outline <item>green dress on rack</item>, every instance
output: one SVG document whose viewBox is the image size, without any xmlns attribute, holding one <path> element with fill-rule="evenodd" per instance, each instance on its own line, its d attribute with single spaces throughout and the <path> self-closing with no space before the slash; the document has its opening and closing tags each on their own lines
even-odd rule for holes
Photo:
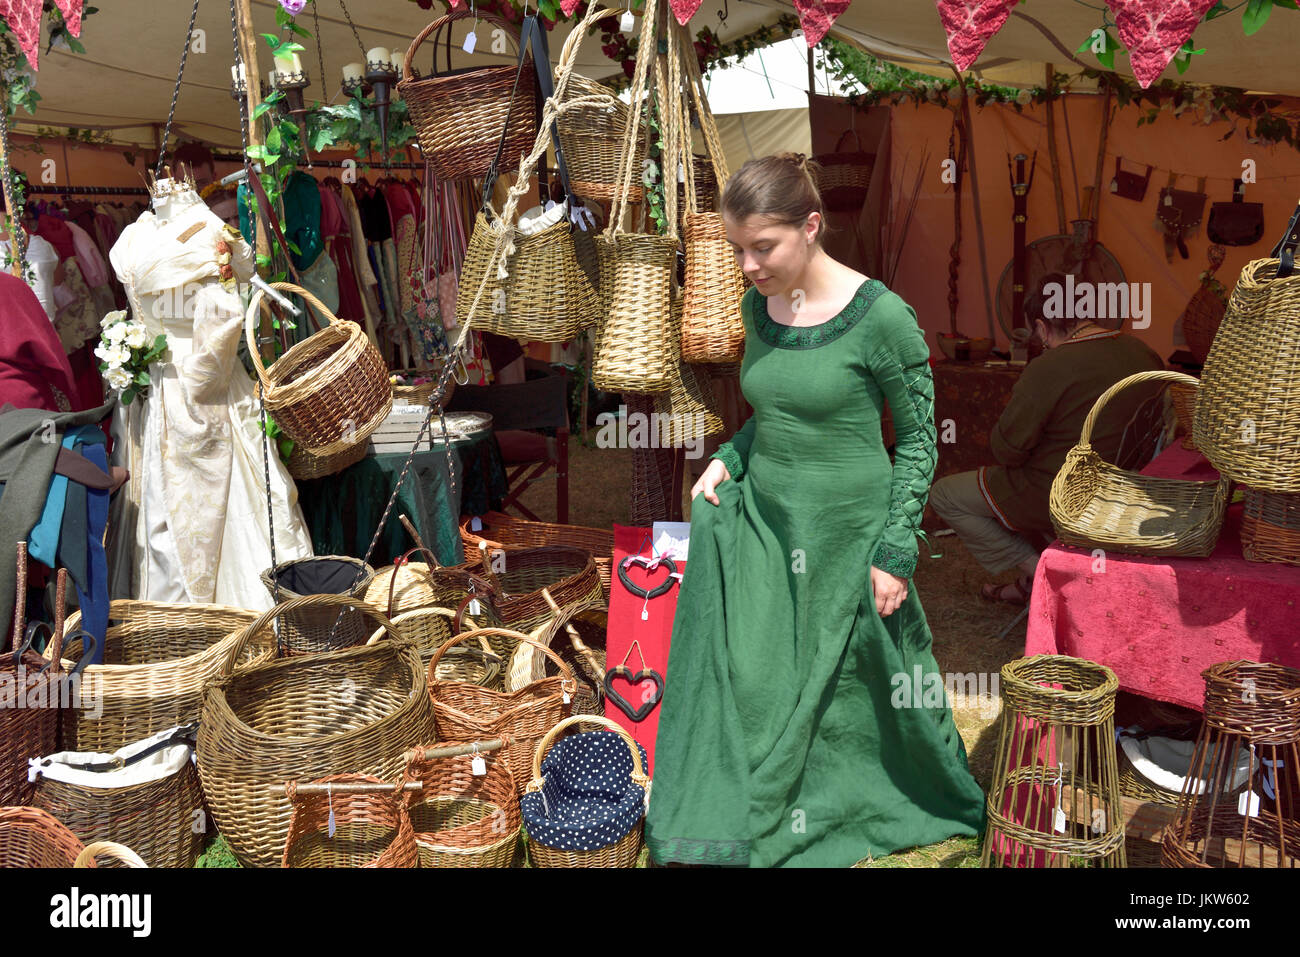
<svg viewBox="0 0 1300 957">
<path fill-rule="evenodd" d="M 755 415 L 717 454 L 733 477 L 717 486 L 717 507 L 698 496 L 693 503 L 689 555 L 677 605 L 660 715 L 646 836 L 655 861 L 740 866 L 850 866 L 867 857 L 983 831 L 985 806 L 945 697 L 923 691 L 935 687 L 931 635 L 914 585 L 900 608 L 882 620 L 875 607 L 869 565 L 910 580 L 917 560 L 916 534 L 937 460 L 929 352 L 911 307 L 877 280 L 868 280 L 840 314 L 816 326 L 792 327 L 772 321 L 756 288 L 743 299 L 746 344 L 740 383 Z M 892 467 L 881 436 L 881 414 L 887 399 L 898 439 Z"/>
</svg>

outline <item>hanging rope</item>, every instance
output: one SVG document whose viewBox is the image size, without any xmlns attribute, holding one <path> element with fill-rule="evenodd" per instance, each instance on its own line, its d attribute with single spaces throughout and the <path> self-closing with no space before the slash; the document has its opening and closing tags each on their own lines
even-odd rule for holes
<svg viewBox="0 0 1300 957">
<path fill-rule="evenodd" d="M 190 51 L 199 4 L 199 0 L 195 0 L 186 34 L 166 124 L 160 144 L 159 155 L 155 170 L 155 179 L 162 178 L 165 159 L 172 126 L 188 55 Z"/>
</svg>

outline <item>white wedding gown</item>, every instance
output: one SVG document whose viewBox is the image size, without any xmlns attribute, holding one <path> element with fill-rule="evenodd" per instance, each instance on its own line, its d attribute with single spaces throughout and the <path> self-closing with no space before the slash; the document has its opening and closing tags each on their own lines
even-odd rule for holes
<svg viewBox="0 0 1300 957">
<path fill-rule="evenodd" d="M 235 278 L 242 284 L 252 276 L 252 252 L 240 236 L 218 219 L 191 189 L 172 196 L 165 207 L 167 220 L 148 210 L 124 230 L 110 253 L 111 262 L 128 295 L 134 316 L 148 327 L 151 336 L 167 334 L 170 360 L 151 366 L 152 385 L 146 398 L 118 408 L 114 415 L 115 463 L 130 469 L 131 480 L 118 496 L 109 529 L 110 586 L 112 597 L 156 601 L 214 603 L 261 611 L 271 608 L 272 598 L 258 576 L 271 565 L 267 498 L 256 386 L 237 355 L 243 332 L 244 312 Z M 296 489 L 272 443 L 269 457 L 276 557 L 279 562 L 313 555 L 312 543 L 298 503 Z M 235 279 L 220 279 L 218 244 L 225 239 Z"/>
</svg>

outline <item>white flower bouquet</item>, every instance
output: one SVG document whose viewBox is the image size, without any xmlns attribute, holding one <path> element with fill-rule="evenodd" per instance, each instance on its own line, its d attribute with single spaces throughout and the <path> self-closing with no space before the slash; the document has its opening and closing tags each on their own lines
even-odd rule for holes
<svg viewBox="0 0 1300 957">
<path fill-rule="evenodd" d="M 168 348 L 167 337 L 161 334 L 150 340 L 149 332 L 142 322 L 128 318 L 127 311 L 119 310 L 106 315 L 101 322 L 101 339 L 94 352 L 101 361 L 99 370 L 110 387 L 121 394 L 122 403 L 128 405 L 137 397 L 145 395 L 152 382 L 148 369 L 150 364 L 163 358 Z"/>
</svg>

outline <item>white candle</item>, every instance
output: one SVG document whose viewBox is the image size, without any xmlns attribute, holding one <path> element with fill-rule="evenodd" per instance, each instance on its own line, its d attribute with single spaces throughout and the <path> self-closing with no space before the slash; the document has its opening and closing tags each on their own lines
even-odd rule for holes
<svg viewBox="0 0 1300 957">
<path fill-rule="evenodd" d="M 270 70 L 268 74 L 268 84 L 273 88 L 277 87 L 277 70 Z"/>
<path fill-rule="evenodd" d="M 245 64 L 241 63 L 236 65 L 232 65 L 231 70 L 232 80 L 236 83 L 242 83 L 246 76 Z"/>
<path fill-rule="evenodd" d="M 287 61 L 289 67 L 286 72 L 296 74 L 300 74 L 304 72 L 302 62 L 300 56 L 296 53 L 292 53 Z"/>
<path fill-rule="evenodd" d="M 386 64 L 390 62 L 391 52 L 386 48 L 381 48 L 377 47 L 372 49 L 367 52 L 367 59 L 368 63 L 375 63 Z"/>
<path fill-rule="evenodd" d="M 364 74 L 364 68 L 361 63 L 353 63 L 345 64 L 342 68 L 342 73 L 344 84 L 360 81 Z"/>
<path fill-rule="evenodd" d="M 402 72 L 404 65 L 405 55 L 404 51 L 394 49 L 391 53 L 391 62 L 393 69 L 397 72 Z"/>
</svg>

